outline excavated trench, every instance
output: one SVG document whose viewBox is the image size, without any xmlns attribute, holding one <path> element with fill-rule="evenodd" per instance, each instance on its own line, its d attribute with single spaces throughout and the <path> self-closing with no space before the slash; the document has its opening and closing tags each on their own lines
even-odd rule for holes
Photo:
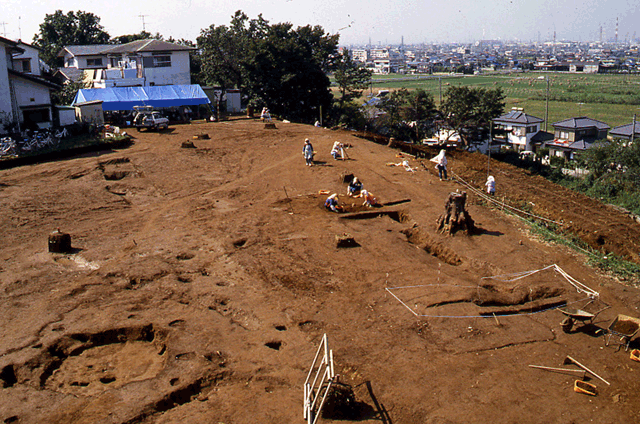
<svg viewBox="0 0 640 424">
<path fill-rule="evenodd" d="M 165 334 L 150 325 L 110 329 L 96 333 L 77 333 L 64 336 L 47 347 L 42 347 L 37 355 L 23 364 L 11 364 L 4 367 L 0 374 L 0 380 L 3 387 L 11 387 L 18 384 L 35 384 L 41 389 L 48 389 L 63 393 L 78 395 L 93 395 L 98 394 L 109 388 L 119 387 L 131 382 L 153 378 L 164 368 L 166 347 L 164 343 Z"/>
</svg>

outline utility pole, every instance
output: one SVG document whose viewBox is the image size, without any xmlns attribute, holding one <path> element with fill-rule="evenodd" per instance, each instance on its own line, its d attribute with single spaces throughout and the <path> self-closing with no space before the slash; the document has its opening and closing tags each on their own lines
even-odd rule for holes
<svg viewBox="0 0 640 424">
<path fill-rule="evenodd" d="M 636 114 L 634 114 L 633 119 L 632 129 L 631 133 L 630 144 L 633 144 L 635 137 L 636 119 Z"/>
<path fill-rule="evenodd" d="M 545 78 L 547 83 L 546 96 L 545 116 L 545 132 L 549 131 L 548 130 L 548 119 L 549 99 L 549 84 L 550 84 L 548 75 Z"/>
<path fill-rule="evenodd" d="M 489 131 L 490 129 L 488 148 L 487 154 L 488 152 L 487 172 L 487 178 L 489 177 L 490 173 L 490 164 L 491 152 L 493 133 L 493 121 L 491 121 Z"/>
<path fill-rule="evenodd" d="M 441 108 L 442 102 L 442 91 L 441 76 L 439 76 L 439 102 Z"/>
</svg>

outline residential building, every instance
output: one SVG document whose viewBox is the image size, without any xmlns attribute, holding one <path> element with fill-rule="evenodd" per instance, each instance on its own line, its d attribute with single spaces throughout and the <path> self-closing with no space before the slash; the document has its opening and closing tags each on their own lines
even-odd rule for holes
<svg viewBox="0 0 640 424">
<path fill-rule="evenodd" d="M 557 122 L 552 124 L 554 128 L 554 140 L 550 141 L 545 144 L 550 150 L 550 156 L 563 156 L 568 159 L 573 159 L 574 155 L 593 146 L 595 142 L 606 139 L 610 126 L 603 122 L 586 117 L 576 117 Z"/>
<path fill-rule="evenodd" d="M 608 139 L 612 140 L 616 139 L 627 140 L 631 140 L 632 136 L 632 128 L 634 129 L 633 134 L 633 141 L 640 141 L 640 122 L 636 122 L 624 125 L 613 128 L 608 134 Z"/>
<path fill-rule="evenodd" d="M 511 111 L 497 118 L 492 122 L 500 128 L 507 131 L 504 142 L 518 151 L 533 151 L 533 140 L 534 136 L 540 131 L 544 119 L 539 118 L 525 113 L 522 108 L 512 108 Z"/>
<path fill-rule="evenodd" d="M 13 70 L 26 74 L 40 76 L 42 75 L 43 68 L 46 67 L 39 57 L 40 50 L 38 47 L 25 43 L 19 39 L 16 43 L 18 47 L 23 51 L 12 54 Z"/>
<path fill-rule="evenodd" d="M 31 72 L 27 73 L 15 70 L 16 66 L 19 70 L 27 57 L 32 65 L 38 66 L 39 60 L 38 56 L 30 57 L 26 49 L 20 47 L 20 43 L 0 37 L 0 133 L 6 133 L 11 125 L 18 124 L 18 129 L 25 127 L 47 128 L 52 126 L 52 117 L 51 90 L 60 87 Z M 18 58 L 18 65 L 13 64 L 13 56 Z M 31 71 L 35 70 L 32 66 Z"/>
<path fill-rule="evenodd" d="M 353 60 L 362 63 L 366 63 L 369 57 L 368 56 L 368 50 L 364 49 L 355 49 L 350 51 L 351 56 Z"/>
<path fill-rule="evenodd" d="M 190 68 L 189 53 L 195 48 L 159 40 L 149 39 L 135 41 L 121 45 L 94 45 L 66 46 L 57 55 L 64 58 L 64 68 L 73 68 L 85 71 L 85 80 L 91 81 L 93 88 L 144 86 L 165 85 L 190 85 Z M 63 68 L 61 75 L 66 75 Z"/>
<path fill-rule="evenodd" d="M 599 62 L 572 62 L 569 67 L 569 72 L 576 73 L 599 73 Z"/>
</svg>

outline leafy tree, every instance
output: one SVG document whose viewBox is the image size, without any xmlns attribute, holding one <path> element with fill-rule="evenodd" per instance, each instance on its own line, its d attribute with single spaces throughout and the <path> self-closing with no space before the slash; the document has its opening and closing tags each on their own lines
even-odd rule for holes
<svg viewBox="0 0 640 424">
<path fill-rule="evenodd" d="M 432 131 L 434 122 L 438 116 L 438 112 L 432 95 L 424 90 L 420 89 L 410 91 L 405 88 L 391 92 L 385 100 L 380 104 L 380 109 L 387 113 L 381 117 L 381 125 L 384 125 L 389 130 L 389 134 L 397 138 L 418 141 L 422 139 Z"/>
<path fill-rule="evenodd" d="M 219 85 L 223 88 L 239 88 L 254 101 L 268 106 L 274 114 L 286 116 L 295 119 L 310 121 L 316 116 L 320 106 L 327 112 L 332 98 L 329 88 L 330 82 L 325 72 L 330 66 L 330 59 L 336 53 L 338 37 L 325 34 L 320 26 L 307 26 L 294 29 L 290 23 L 270 24 L 260 15 L 257 19 L 250 19 L 243 13 L 239 11 L 233 17 L 230 26 L 213 26 L 201 31 L 197 44 L 201 54 L 202 78 L 206 83 Z"/>
<path fill-rule="evenodd" d="M 155 35 L 150 33 L 146 31 L 142 31 L 137 34 L 122 35 L 120 36 L 114 37 L 109 41 L 113 44 L 126 44 L 138 40 L 151 39 L 164 40 L 164 37 L 159 33 L 157 31 Z M 173 42 L 173 41 L 167 40 Z"/>
<path fill-rule="evenodd" d="M 364 89 L 366 89 L 371 79 L 371 71 L 362 67 L 356 62 L 351 57 L 348 50 L 344 50 L 342 54 L 337 57 L 333 65 L 334 73 L 334 77 L 338 85 L 341 96 L 339 100 L 341 109 L 345 102 L 349 102 L 360 97 Z"/>
<path fill-rule="evenodd" d="M 619 204 L 640 214 L 640 143 L 637 139 L 632 143 L 626 140 L 603 141 L 582 153 L 578 158 L 590 172 L 584 182 L 587 186 L 586 193 L 592 196 L 605 199 L 609 202 Z"/>
<path fill-rule="evenodd" d="M 33 40 L 34 44 L 42 49 L 40 56 L 43 61 L 52 67 L 57 67 L 61 64 L 57 55 L 64 46 L 75 45 L 108 44 L 110 39 L 109 35 L 100 24 L 100 18 L 92 13 L 80 11 L 76 12 L 70 11 L 65 15 L 60 9 L 54 13 L 45 15 L 44 22 L 39 25 L 39 32 L 35 35 Z"/>
<path fill-rule="evenodd" d="M 490 89 L 462 86 L 451 86 L 445 93 L 445 98 L 442 103 L 441 108 L 441 112 L 450 127 L 459 133 L 465 145 L 469 145 L 470 136 L 482 128 L 486 128 L 490 125 L 491 121 L 501 115 L 504 109 L 505 104 L 504 100 L 505 96 L 503 92 L 500 88 Z"/>
<path fill-rule="evenodd" d="M 78 90 L 91 87 L 91 83 L 89 83 L 82 81 L 69 81 L 63 84 L 62 88 L 52 93 L 52 103 L 55 105 L 60 105 L 64 106 L 69 105 L 73 102 L 78 91 Z"/>
</svg>

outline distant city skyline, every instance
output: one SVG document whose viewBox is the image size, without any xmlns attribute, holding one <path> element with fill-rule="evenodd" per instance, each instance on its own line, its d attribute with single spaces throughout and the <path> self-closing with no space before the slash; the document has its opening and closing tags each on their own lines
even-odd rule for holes
<svg viewBox="0 0 640 424">
<path fill-rule="evenodd" d="M 557 40 L 585 41 L 600 41 L 614 41 L 617 33 L 618 43 L 640 37 L 640 6 L 627 0 L 617 0 L 602 2 L 591 0 L 569 4 L 550 0 L 453 0 L 449 1 L 385 0 L 272 0 L 268 1 L 231 0 L 213 1 L 195 0 L 151 0 L 95 2 L 72 0 L 59 0 L 52 2 L 40 0 L 3 0 L 0 6 L 0 36 L 31 42 L 46 14 L 51 14 L 60 9 L 65 13 L 80 10 L 93 13 L 101 18 L 101 24 L 111 36 L 139 33 L 144 27 L 149 32 L 162 34 L 165 38 L 186 39 L 195 41 L 201 30 L 212 25 L 228 25 L 235 10 L 241 10 L 254 19 L 260 14 L 271 23 L 290 22 L 295 26 L 320 25 L 330 34 L 340 33 L 340 45 L 364 44 L 400 45 L 403 36 L 406 45 L 437 42 L 453 42 L 470 43 L 477 40 L 490 39 L 529 41 L 548 41 L 553 39 L 554 31 Z"/>
</svg>

